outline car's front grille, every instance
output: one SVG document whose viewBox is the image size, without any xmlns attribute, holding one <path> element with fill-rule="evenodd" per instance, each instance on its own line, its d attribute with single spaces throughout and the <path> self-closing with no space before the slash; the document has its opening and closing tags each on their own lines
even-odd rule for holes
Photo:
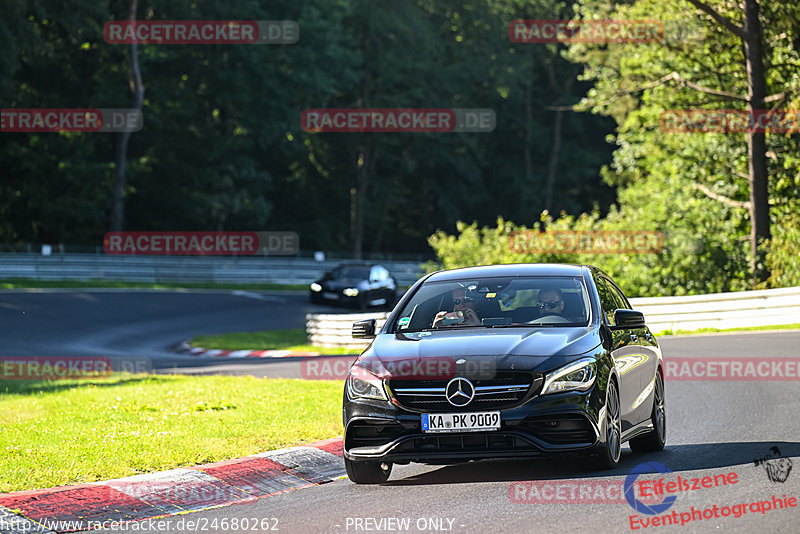
<svg viewBox="0 0 800 534">
<path fill-rule="evenodd" d="M 389 380 L 389 386 L 398 403 L 403 407 L 415 411 L 445 411 L 449 412 L 460 411 L 507 409 L 520 405 L 538 391 L 543 379 L 528 372 L 497 372 L 493 377 L 471 380 L 475 390 L 474 398 L 465 406 L 455 406 L 447 400 L 445 390 L 449 380 L 413 380 L 397 379 Z"/>
<path fill-rule="evenodd" d="M 413 452 L 422 454 L 429 452 L 439 455 L 447 453 L 504 451 L 535 451 L 535 447 L 528 441 L 517 435 L 499 432 L 495 433 L 485 433 L 474 435 L 465 434 L 455 435 L 445 435 L 417 437 L 404 441 L 391 452 L 395 453 Z"/>
</svg>

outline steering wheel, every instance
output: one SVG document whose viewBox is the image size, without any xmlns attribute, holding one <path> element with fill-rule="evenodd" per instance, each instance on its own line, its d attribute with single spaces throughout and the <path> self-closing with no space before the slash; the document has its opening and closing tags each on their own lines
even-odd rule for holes
<svg viewBox="0 0 800 534">
<path fill-rule="evenodd" d="M 572 322 L 567 319 L 559 315 L 547 315 L 533 320 L 528 322 L 527 324 L 535 324 L 540 322 L 545 323 L 567 323 Z"/>
</svg>

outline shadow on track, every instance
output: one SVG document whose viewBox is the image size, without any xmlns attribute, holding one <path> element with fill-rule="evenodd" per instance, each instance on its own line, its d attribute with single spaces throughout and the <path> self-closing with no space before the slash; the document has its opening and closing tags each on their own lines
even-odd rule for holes
<svg viewBox="0 0 800 534">
<path fill-rule="evenodd" d="M 755 459 L 763 457 L 775 446 L 779 447 L 783 457 L 800 457 L 800 442 L 777 441 L 773 442 L 745 442 L 694 444 L 669 446 L 657 453 L 634 454 L 628 449 L 623 450 L 619 465 L 615 470 L 599 471 L 589 469 L 584 459 L 577 457 L 530 459 L 511 461 L 505 460 L 473 462 L 444 466 L 434 471 L 390 481 L 385 486 L 402 486 L 533 480 L 588 478 L 615 476 L 626 476 L 636 465 L 647 462 L 658 462 L 665 465 L 675 472 L 729 467 L 743 464 L 752 466 Z"/>
</svg>

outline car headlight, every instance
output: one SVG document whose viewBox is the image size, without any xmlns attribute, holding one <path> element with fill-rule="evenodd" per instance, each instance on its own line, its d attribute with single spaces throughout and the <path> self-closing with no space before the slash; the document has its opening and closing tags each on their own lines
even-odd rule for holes
<svg viewBox="0 0 800 534">
<path fill-rule="evenodd" d="M 316 283 L 312 283 L 310 286 L 311 291 L 318 292 L 322 290 L 322 286 L 319 284 L 315 282 Z"/>
<path fill-rule="evenodd" d="M 348 297 L 354 297 L 358 295 L 360 291 L 356 288 L 347 288 L 343 290 L 343 294 Z"/>
<path fill-rule="evenodd" d="M 542 394 L 555 393 L 567 391 L 586 391 L 594 384 L 596 377 L 596 362 L 594 358 L 584 358 L 547 374 L 545 378 Z"/>
<path fill-rule="evenodd" d="M 347 379 L 347 387 L 348 397 L 352 400 L 361 399 L 388 400 L 384 390 L 382 380 L 359 366 L 352 366 Z"/>
</svg>

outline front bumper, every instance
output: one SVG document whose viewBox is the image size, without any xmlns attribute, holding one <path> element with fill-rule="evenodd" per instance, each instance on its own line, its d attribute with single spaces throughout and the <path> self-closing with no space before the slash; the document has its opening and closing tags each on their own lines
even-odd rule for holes
<svg viewBox="0 0 800 534">
<path fill-rule="evenodd" d="M 529 457 L 585 451 L 597 445 L 602 434 L 599 429 L 597 395 L 593 395 L 596 386 L 585 392 L 568 392 L 535 397 L 519 407 L 501 411 L 501 429 L 493 431 L 446 433 L 422 433 L 420 415 L 385 402 L 356 402 L 345 399 L 345 417 L 344 456 L 351 460 L 376 460 L 398 462 L 432 462 L 450 460 L 469 460 L 518 457 Z"/>
<path fill-rule="evenodd" d="M 319 292 L 310 291 L 309 294 L 312 302 L 322 304 L 347 306 L 358 306 L 360 301 L 358 296 L 347 296 L 343 294 L 342 290 L 336 290 L 324 289 Z M 337 297 L 332 297 L 333 293 Z"/>
</svg>

